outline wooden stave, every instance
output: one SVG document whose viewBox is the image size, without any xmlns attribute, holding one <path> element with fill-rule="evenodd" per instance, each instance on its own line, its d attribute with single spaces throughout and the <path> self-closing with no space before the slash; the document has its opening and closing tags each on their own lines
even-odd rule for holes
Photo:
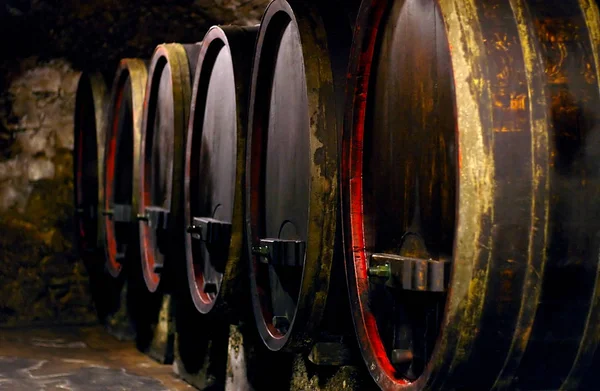
<svg viewBox="0 0 600 391">
<path fill-rule="evenodd" d="M 80 95 L 87 93 L 88 87 L 92 94 L 91 101 L 93 106 L 96 144 L 97 173 L 98 201 L 95 207 L 96 225 L 96 234 L 90 247 L 86 249 L 87 245 L 81 242 L 82 238 L 78 231 L 76 234 L 76 240 L 78 251 L 82 252 L 91 251 L 95 252 L 102 249 L 103 225 L 98 212 L 103 208 L 103 191 L 102 182 L 104 167 L 103 161 L 105 138 L 105 112 L 108 99 L 107 88 L 104 78 L 100 73 L 92 72 L 83 72 L 80 77 L 76 94 L 74 129 L 74 143 L 75 147 L 74 156 L 74 204 L 77 209 L 79 206 L 79 198 L 83 196 L 78 194 L 78 189 L 81 178 L 79 172 L 84 155 L 78 156 L 79 146 L 79 141 L 83 142 L 79 129 L 80 117 L 80 105 L 85 103 L 80 101 L 85 98 Z M 75 227 L 79 231 L 80 224 L 84 224 L 77 215 L 78 211 L 76 211 L 75 222 Z"/>
<path fill-rule="evenodd" d="M 541 49 L 543 63 L 546 67 L 545 81 L 547 85 L 553 125 L 549 134 L 552 160 L 550 176 L 550 239 L 546 248 L 539 248 L 540 253 L 546 252 L 548 259 L 543 282 L 543 292 L 528 346 L 514 380 L 501 385 L 505 389 L 587 389 L 591 384 L 582 384 L 586 376 L 590 377 L 597 372 L 600 316 L 600 266 L 597 259 L 600 244 L 591 235 L 598 230 L 597 217 L 600 212 L 592 200 L 597 197 L 600 190 L 594 161 L 600 154 L 593 141 L 598 133 L 596 127 L 588 127 L 592 123 L 598 123 L 598 115 L 594 112 L 598 102 L 600 69 L 600 14 L 596 3 L 583 0 L 545 4 L 531 1 L 524 2 L 537 29 L 533 35 Z M 575 144 L 585 152 L 571 155 L 567 148 Z M 580 114 L 575 123 L 566 121 L 573 121 L 568 112 L 574 110 Z M 557 47 L 549 38 L 554 37 Z M 555 56 L 559 52 L 560 62 Z M 567 325 L 561 319 L 568 319 Z M 569 58 L 578 58 L 575 62 Z"/>
</svg>

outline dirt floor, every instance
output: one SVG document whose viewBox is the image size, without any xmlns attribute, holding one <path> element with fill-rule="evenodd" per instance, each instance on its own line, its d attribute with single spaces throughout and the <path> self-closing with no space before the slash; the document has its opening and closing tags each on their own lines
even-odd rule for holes
<svg viewBox="0 0 600 391">
<path fill-rule="evenodd" d="M 122 342 L 108 335 L 101 327 L 0 329 L 0 391 L 15 391 L 58 390 L 91 391 L 142 390 L 146 391 L 179 390 L 193 390 L 193 388 L 176 377 L 171 366 L 158 364 L 137 350 L 132 342 Z"/>
</svg>

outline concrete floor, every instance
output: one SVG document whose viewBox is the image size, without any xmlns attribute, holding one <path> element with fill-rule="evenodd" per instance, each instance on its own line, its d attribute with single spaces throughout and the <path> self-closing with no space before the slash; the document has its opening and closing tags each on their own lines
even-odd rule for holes
<svg viewBox="0 0 600 391">
<path fill-rule="evenodd" d="M 181 390 L 194 390 L 191 386 L 176 377 L 171 366 L 158 364 L 137 350 L 132 342 L 122 342 L 115 339 L 99 327 L 70 327 L 50 328 L 0 329 L 0 391 L 51 391 L 58 390 L 93 391 L 142 390 L 146 391 Z"/>
</svg>

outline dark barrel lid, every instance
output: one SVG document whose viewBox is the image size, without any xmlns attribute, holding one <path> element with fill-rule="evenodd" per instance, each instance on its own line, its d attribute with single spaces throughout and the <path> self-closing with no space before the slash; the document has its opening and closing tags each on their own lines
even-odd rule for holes
<svg viewBox="0 0 600 391">
<path fill-rule="evenodd" d="M 264 14 L 258 39 L 252 79 L 246 174 L 246 214 L 252 299 L 256 323 L 263 340 L 270 349 L 298 348 L 310 343 L 312 334 L 318 327 L 326 300 L 334 243 L 337 190 L 336 186 L 337 134 L 336 99 L 333 73 L 327 38 L 333 31 L 327 30 L 317 6 L 311 4 L 277 1 L 271 3 Z"/>
<path fill-rule="evenodd" d="M 156 291 L 161 280 L 161 275 L 168 274 L 169 259 L 181 256 L 184 232 L 182 206 L 183 169 L 185 150 L 184 138 L 188 120 L 191 89 L 192 72 L 188 55 L 193 57 L 198 55 L 197 45 L 163 44 L 157 47 L 152 57 L 145 97 L 143 131 L 140 161 L 140 201 L 137 215 L 140 231 L 140 250 L 142 258 L 143 272 L 147 287 L 152 292 Z"/>
<path fill-rule="evenodd" d="M 102 246 L 102 224 L 97 212 L 102 208 L 102 201 L 103 195 L 101 183 L 104 171 L 103 159 L 104 155 L 105 131 L 104 127 L 107 96 L 107 88 L 102 75 L 95 73 L 83 73 L 79 80 L 76 95 L 74 127 L 74 186 L 76 235 L 78 247 L 84 257 L 87 252 L 93 251 Z"/>
<path fill-rule="evenodd" d="M 105 229 L 105 249 L 107 270 L 116 278 L 120 273 L 124 262 L 130 250 L 129 246 L 135 237 L 131 227 L 135 220 L 134 206 L 137 201 L 135 184 L 139 171 L 137 167 L 141 130 L 143 99 L 147 75 L 146 63 L 139 59 L 122 59 L 119 65 L 113 85 L 106 127 L 105 169 L 104 186 L 104 206 L 102 211 Z"/>
<path fill-rule="evenodd" d="M 244 269 L 239 263 L 241 258 L 243 225 L 242 188 L 245 166 L 245 149 L 247 114 L 247 86 L 250 74 L 252 50 L 258 29 L 254 27 L 213 27 L 208 31 L 203 40 L 193 89 L 192 110 L 188 132 L 185 180 L 185 207 L 187 231 L 186 252 L 189 286 L 196 309 L 205 314 L 214 307 L 223 284 L 227 285 L 222 299 L 241 301 L 239 297 L 233 297 L 233 292 L 239 295 L 240 290 L 231 285 L 243 285 L 238 277 L 240 268 Z"/>
</svg>

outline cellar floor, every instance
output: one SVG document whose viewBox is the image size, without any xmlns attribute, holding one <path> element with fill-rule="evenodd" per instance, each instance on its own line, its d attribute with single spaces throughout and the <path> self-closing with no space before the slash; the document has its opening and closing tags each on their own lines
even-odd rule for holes
<svg viewBox="0 0 600 391">
<path fill-rule="evenodd" d="M 171 390 L 192 390 L 193 388 L 177 378 L 170 365 L 160 365 L 138 351 L 132 342 L 122 342 L 109 335 L 99 326 L 83 327 L 31 328 L 9 329 L 0 329 L 0 391 L 71 390 L 75 391 L 134 390 L 154 391 Z"/>
</svg>

